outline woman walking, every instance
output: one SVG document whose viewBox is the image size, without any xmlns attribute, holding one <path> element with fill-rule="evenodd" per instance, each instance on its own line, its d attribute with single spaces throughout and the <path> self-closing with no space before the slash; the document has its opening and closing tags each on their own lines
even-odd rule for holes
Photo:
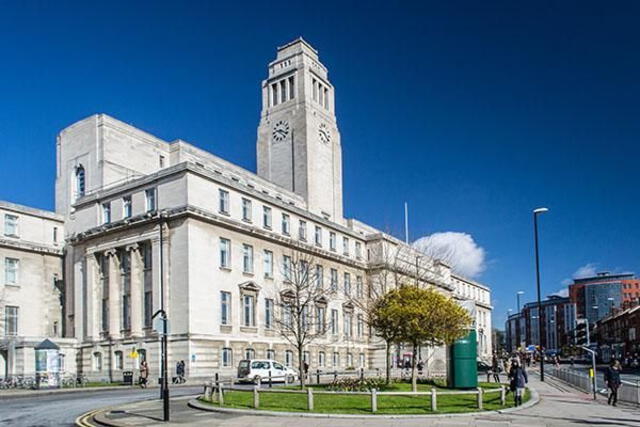
<svg viewBox="0 0 640 427">
<path fill-rule="evenodd" d="M 516 407 L 522 404 L 522 397 L 524 393 L 525 386 L 528 381 L 528 377 L 526 372 L 524 368 L 518 360 L 514 359 L 511 365 L 511 370 L 509 371 L 510 387 L 511 391 L 514 392 L 514 403 Z"/>
<path fill-rule="evenodd" d="M 615 360 L 611 362 L 611 366 L 605 371 L 605 382 L 610 391 L 609 390 L 608 404 L 610 405 L 617 406 L 617 398 L 618 390 L 621 384 L 621 380 L 620 376 L 621 366 L 619 361 Z"/>
<path fill-rule="evenodd" d="M 146 388 L 147 386 L 147 380 L 149 372 L 148 365 L 147 363 L 144 359 L 140 364 L 140 374 L 139 383 L 141 388 Z"/>
</svg>

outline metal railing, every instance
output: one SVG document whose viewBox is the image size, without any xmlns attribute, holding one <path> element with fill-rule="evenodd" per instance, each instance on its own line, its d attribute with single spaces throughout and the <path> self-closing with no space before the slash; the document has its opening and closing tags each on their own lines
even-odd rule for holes
<svg viewBox="0 0 640 427">
<path fill-rule="evenodd" d="M 553 376 L 587 393 L 593 393 L 591 379 L 588 374 L 582 373 L 571 369 L 552 367 L 548 367 L 548 373 Z M 634 382 L 623 380 L 621 386 L 618 390 L 618 401 L 640 405 L 640 378 Z M 595 381 L 596 385 L 596 392 L 605 396 L 609 393 L 603 378 L 596 373 Z"/>
<path fill-rule="evenodd" d="M 250 390 L 233 387 L 233 380 L 230 381 L 227 388 L 222 380 L 215 380 L 204 383 L 204 392 L 202 397 L 205 401 L 218 403 L 221 407 L 224 406 L 225 394 L 230 391 L 246 393 L 252 393 L 253 397 L 252 407 L 255 409 L 260 409 L 260 393 L 270 393 L 301 394 L 306 395 L 306 407 L 307 411 L 314 411 L 314 396 L 321 395 L 356 395 L 369 396 L 369 400 L 370 404 L 369 408 L 372 413 L 378 412 L 378 402 L 379 396 L 430 396 L 425 402 L 429 402 L 431 411 L 437 411 L 438 405 L 438 396 L 455 395 L 476 395 L 476 408 L 482 410 L 484 405 L 484 394 L 499 393 L 501 406 L 506 406 L 506 388 L 503 386 L 493 389 L 483 389 L 479 387 L 473 390 L 463 391 L 439 391 L 435 388 L 424 392 L 415 392 L 411 391 L 403 392 L 383 392 L 379 391 L 374 388 L 369 391 L 315 391 L 310 386 L 305 390 L 277 389 L 268 388 L 266 389 L 261 388 L 261 380 Z"/>
</svg>

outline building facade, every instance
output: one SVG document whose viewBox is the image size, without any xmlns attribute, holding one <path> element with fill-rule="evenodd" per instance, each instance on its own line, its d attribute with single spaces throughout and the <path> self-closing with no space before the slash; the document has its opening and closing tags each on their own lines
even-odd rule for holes
<svg viewBox="0 0 640 427">
<path fill-rule="evenodd" d="M 615 310 L 629 305 L 632 301 L 640 296 L 640 280 L 634 277 L 634 273 L 613 274 L 606 272 L 600 272 L 595 276 L 575 279 L 573 284 L 569 285 L 569 295 L 571 299 L 576 305 L 578 318 L 586 318 L 592 326 L 599 320 L 609 315 Z"/>
<path fill-rule="evenodd" d="M 262 87 L 262 110 L 257 135 L 257 175 L 179 139 L 170 143 L 104 114 L 93 115 L 64 129 L 57 137 L 56 215 L 64 224 L 64 335 L 76 340 L 77 371 L 93 379 L 120 379 L 124 370 L 136 370 L 142 357 L 148 361 L 152 377 L 159 375 L 160 363 L 158 326 L 154 316 L 163 306 L 169 318 L 168 366 L 184 360 L 188 377 L 209 377 L 215 372 L 233 374 L 240 358 L 274 358 L 293 366 L 296 355 L 293 346 L 279 333 L 277 325 L 286 315 L 278 303 L 296 260 L 304 258 L 305 271 L 311 271 L 324 296 L 314 301 L 313 325 L 322 324 L 323 334 L 308 346 L 303 356 L 311 369 L 383 368 L 385 347 L 367 328 L 361 303 L 374 294 L 413 279 L 421 286 L 433 286 L 447 295 L 477 302 L 476 328 L 482 329 L 482 348 L 491 348 L 491 310 L 489 288 L 451 273 L 450 267 L 421 253 L 402 242 L 366 224 L 343 217 L 341 142 L 334 111 L 334 89 L 316 51 L 301 38 L 278 49 Z M 445 349 L 429 349 L 427 369 L 436 374 L 446 371 Z"/>
<path fill-rule="evenodd" d="M 64 290 L 62 264 L 64 241 L 64 226 L 62 218 L 54 213 L 0 201 L 0 302 L 0 376 L 27 375 L 35 375 L 35 347 L 46 338 L 54 338 L 58 340 L 64 356 L 62 363 L 72 368 L 75 364 L 74 340 L 63 339 L 63 316 L 61 300 Z"/>
<path fill-rule="evenodd" d="M 531 345 L 538 346 L 551 351 L 559 351 L 574 343 L 573 334 L 576 324 L 576 306 L 568 298 L 551 295 L 548 299 L 541 301 L 541 311 L 537 302 L 526 303 L 520 313 L 509 316 L 506 326 L 507 339 L 506 337 L 508 350 L 513 351 L 527 347 Z"/>
</svg>

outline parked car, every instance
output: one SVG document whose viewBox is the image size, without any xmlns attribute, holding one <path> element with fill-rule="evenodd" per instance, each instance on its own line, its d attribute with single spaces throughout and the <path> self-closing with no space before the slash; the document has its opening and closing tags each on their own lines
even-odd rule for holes
<svg viewBox="0 0 640 427">
<path fill-rule="evenodd" d="M 295 382 L 298 378 L 298 373 L 293 369 L 288 367 L 274 360 L 263 359 L 245 360 L 240 360 L 238 367 L 238 379 L 241 381 L 245 381 L 257 383 L 258 381 L 267 382 L 270 375 L 273 382 L 284 382 L 285 380 L 290 383 Z"/>
</svg>

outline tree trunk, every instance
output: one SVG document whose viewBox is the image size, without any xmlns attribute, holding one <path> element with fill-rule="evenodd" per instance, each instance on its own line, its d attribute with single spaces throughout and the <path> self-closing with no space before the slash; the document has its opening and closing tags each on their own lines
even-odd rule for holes
<svg viewBox="0 0 640 427">
<path fill-rule="evenodd" d="M 391 346 L 390 348 L 391 343 L 390 341 L 386 341 L 386 367 L 385 365 L 386 371 L 386 384 L 390 384 L 391 369 L 390 356 L 391 350 Z"/>
<path fill-rule="evenodd" d="M 304 369 L 303 350 L 304 345 L 299 345 L 298 348 L 299 375 L 300 385 L 300 389 L 304 389 L 305 387 L 305 373 Z"/>
<path fill-rule="evenodd" d="M 417 375 L 416 366 L 417 350 L 418 344 L 416 343 L 412 343 L 412 371 L 411 375 L 412 387 L 412 391 L 415 392 L 417 391 Z"/>
</svg>

